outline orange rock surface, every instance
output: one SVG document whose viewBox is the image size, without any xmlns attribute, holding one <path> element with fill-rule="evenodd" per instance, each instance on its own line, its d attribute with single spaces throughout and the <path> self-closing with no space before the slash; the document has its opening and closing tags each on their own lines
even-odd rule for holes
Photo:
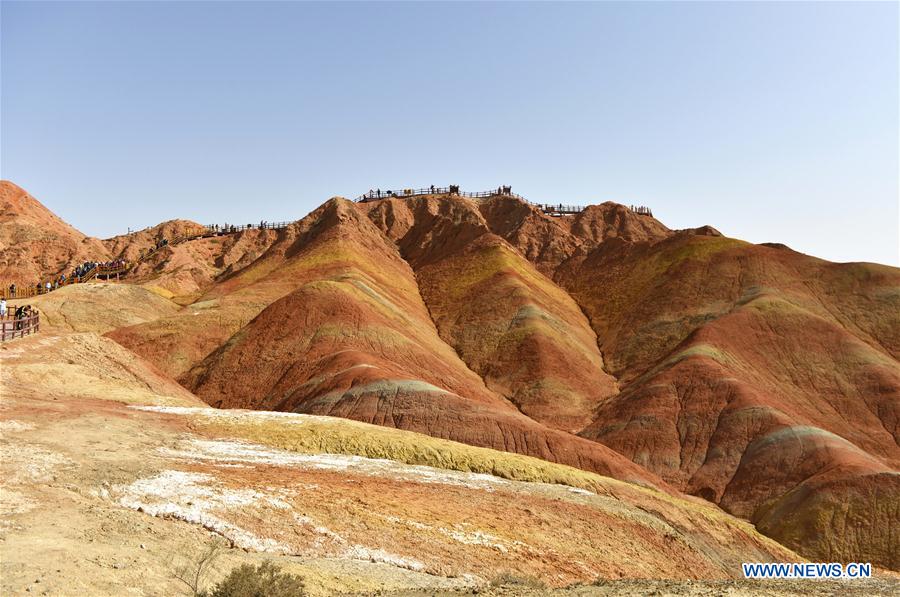
<svg viewBox="0 0 900 597">
<path fill-rule="evenodd" d="M 873 264 L 836 264 L 800 254 L 778 244 L 755 245 L 726 237 L 710 226 L 673 231 L 652 217 L 609 202 L 556 218 L 516 198 L 501 195 L 479 200 L 439 195 L 356 203 L 335 197 L 285 230 L 251 230 L 167 247 L 139 265 L 127 280 L 177 303 L 153 318 L 142 312 L 126 320 L 138 323 L 101 330 L 212 405 L 334 415 L 536 457 L 707 499 L 811 559 L 860 560 L 899 570 L 900 379 L 900 269 Z M 159 237 L 184 233 L 194 225 L 180 221 L 101 243 L 80 236 L 11 184 L 4 185 L 4 214 L 25 214 L 0 224 L 7 269 L 27 277 L 75 259 L 131 255 Z M 42 221 L 64 248 L 31 233 Z"/>
<path fill-rule="evenodd" d="M 11 182 L 2 180 L 0 184 L 0 281 L 7 285 L 14 282 L 22 288 L 24 283 L 30 285 L 56 277 L 62 273 L 68 274 L 75 266 L 90 260 L 104 261 L 110 259 L 110 253 L 100 240 L 86 236 L 60 219 L 26 191 Z"/>
</svg>

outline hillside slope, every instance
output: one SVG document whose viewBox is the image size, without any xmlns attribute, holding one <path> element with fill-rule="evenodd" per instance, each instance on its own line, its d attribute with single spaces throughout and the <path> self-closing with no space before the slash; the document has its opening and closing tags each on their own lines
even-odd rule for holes
<svg viewBox="0 0 900 597">
<path fill-rule="evenodd" d="M 831 264 L 783 249 L 756 246 L 727 238 L 679 234 L 656 244 L 609 243 L 561 267 L 556 277 L 588 312 L 610 367 L 622 383 L 622 393 L 602 405 L 595 421 L 582 434 L 616 449 L 683 490 L 717 502 L 726 510 L 754 521 L 787 544 L 820 558 L 850 559 L 860 553 L 884 566 L 899 568 L 897 531 L 887 521 L 900 515 L 896 472 L 900 464 L 900 365 L 896 360 L 900 326 L 900 271 L 871 264 Z M 867 511 L 866 523 L 848 534 L 848 518 Z"/>
<path fill-rule="evenodd" d="M 488 388 L 440 337 L 421 298 L 413 272 L 387 238 L 348 201 L 334 198 L 302 222 L 309 232 L 292 252 L 268 255 L 227 282 L 233 293 L 250 292 L 253 286 L 287 278 L 298 288 L 267 307 L 240 332 L 181 378 L 183 383 L 212 405 L 227 407 L 246 407 L 341 416 L 411 430 L 476 445 L 527 454 L 632 481 L 654 484 L 656 480 L 612 451 L 572 435 L 549 429 L 530 419 Z M 259 270 L 270 272 L 263 283 Z"/>
<path fill-rule="evenodd" d="M 439 195 L 356 204 L 335 198 L 284 230 L 246 232 L 166 248 L 136 270 L 131 281 L 177 300 L 160 303 L 159 317 L 144 312 L 143 298 L 107 334 L 214 405 L 336 415 L 546 459 L 625 479 L 679 490 L 709 500 L 811 558 L 868 561 L 898 570 L 900 429 L 900 269 L 872 264 L 834 264 L 797 253 L 780 244 L 756 245 L 723 236 L 710 226 L 672 231 L 655 219 L 611 202 L 592 206 L 573 216 L 553 217 L 512 196 L 496 196 L 478 200 Z"/>
<path fill-rule="evenodd" d="M 0 348 L 0 380 L 10 391 L 0 412 L 0 434 L 3 553 L 0 592 L 21 595 L 37 587 L 50 594 L 115 595 L 126 585 L 137 592 L 175 594 L 182 590 L 171 569 L 202 552 L 214 537 L 227 544 L 210 568 L 209 585 L 240 564 L 272 561 L 304 577 L 311 595 L 417 590 L 426 595 L 448 589 L 483 592 L 493 583 L 522 581 L 550 588 L 605 579 L 736 579 L 743 561 L 797 561 L 797 555 L 756 532 L 751 525 L 706 504 L 539 460 L 332 417 L 207 408 L 187 392 L 111 341 L 90 333 L 33 336 Z"/>
<path fill-rule="evenodd" d="M 617 392 L 615 379 L 606 373 L 595 335 L 576 303 L 503 238 L 493 232 L 478 203 L 468 200 L 446 201 L 439 197 L 423 197 L 410 200 L 389 200 L 358 206 L 392 239 L 415 272 L 422 296 L 443 340 L 452 346 L 468 366 L 482 377 L 487 385 L 514 403 L 526 415 L 549 426 L 568 431 L 578 431 L 590 422 L 599 403 Z M 547 250 L 536 249 L 537 256 L 547 255 Z"/>
<path fill-rule="evenodd" d="M 27 192 L 10 181 L 0 180 L 0 281 L 32 284 L 53 278 L 62 273 L 68 274 L 75 266 L 90 260 L 107 260 L 111 255 L 101 241 L 86 236 L 59 218 Z"/>
<path fill-rule="evenodd" d="M 63 332 L 93 332 L 101 334 L 127 326 L 136 325 L 172 315 L 179 310 L 179 306 L 167 299 L 140 286 L 90 282 L 62 287 L 48 294 L 30 298 L 27 302 L 40 312 L 42 331 Z"/>
</svg>

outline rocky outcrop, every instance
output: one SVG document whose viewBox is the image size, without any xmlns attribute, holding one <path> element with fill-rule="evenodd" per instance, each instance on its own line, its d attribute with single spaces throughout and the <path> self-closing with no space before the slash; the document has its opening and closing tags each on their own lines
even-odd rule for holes
<svg viewBox="0 0 900 597">
<path fill-rule="evenodd" d="M 60 219 L 26 191 L 11 182 L 0 180 L 0 281 L 15 282 L 21 286 L 55 278 L 60 274 L 67 274 L 76 266 L 86 261 L 109 260 L 110 253 L 100 240 L 86 236 Z"/>
<path fill-rule="evenodd" d="M 484 202 L 448 201 L 434 197 L 382 202 L 362 209 L 395 243 L 414 271 L 422 295 L 442 339 L 453 347 L 469 368 L 478 373 L 491 389 L 503 395 L 534 421 L 575 433 L 590 422 L 599 403 L 617 392 L 615 379 L 606 373 L 595 335 L 583 313 L 569 295 L 537 269 L 565 257 L 568 251 L 577 250 L 580 244 L 539 211 L 517 199 L 496 196 Z M 525 243 L 521 225 L 540 232 L 534 244 Z M 402 211 L 405 224 L 399 228 L 389 224 L 388 214 Z M 533 264 L 522 251 L 539 261 Z"/>
<path fill-rule="evenodd" d="M 289 272 L 298 289 L 271 304 L 223 345 L 182 377 L 182 382 L 212 405 L 335 415 L 420 432 L 437 437 L 534 456 L 645 484 L 656 484 L 657 480 L 609 449 L 570 434 L 551 429 L 523 415 L 500 395 L 490 390 L 439 335 L 420 296 L 414 272 L 389 240 L 348 201 L 333 200 L 302 223 L 312 232 L 295 252 L 266 258 L 281 260 L 277 272 Z"/>
<path fill-rule="evenodd" d="M 865 557 L 892 568 L 897 562 L 883 549 L 897 535 L 890 525 L 862 524 L 846 536 L 846 515 L 835 510 L 843 495 L 852 497 L 853 512 L 871 507 L 876 521 L 895 513 L 897 500 L 888 499 L 900 461 L 900 364 L 896 361 L 900 276 L 895 269 L 868 264 L 831 264 L 788 251 L 751 245 L 722 237 L 678 236 L 656 244 L 608 244 L 561 268 L 559 278 L 590 315 L 606 358 L 622 384 L 622 392 L 602 405 L 594 422 L 581 433 L 616 449 L 683 490 L 717 503 L 728 511 L 758 523 L 763 530 L 816 559 Z"/>
</svg>

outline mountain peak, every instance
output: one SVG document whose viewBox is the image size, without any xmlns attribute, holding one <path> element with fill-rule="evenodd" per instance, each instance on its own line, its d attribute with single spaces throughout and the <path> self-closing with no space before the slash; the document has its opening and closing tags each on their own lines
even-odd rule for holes
<svg viewBox="0 0 900 597">
<path fill-rule="evenodd" d="M 0 271 L 0 279 L 30 284 L 64 271 L 84 261 L 110 259 L 109 252 L 99 240 L 88 237 L 62 220 L 26 191 L 12 182 L 4 180 L 0 182 Z"/>
</svg>

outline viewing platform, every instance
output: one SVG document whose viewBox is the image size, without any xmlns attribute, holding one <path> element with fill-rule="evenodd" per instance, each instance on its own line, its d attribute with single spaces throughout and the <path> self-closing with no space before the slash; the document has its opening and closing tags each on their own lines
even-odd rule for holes
<svg viewBox="0 0 900 597">
<path fill-rule="evenodd" d="M 25 317 L 15 318 L 11 313 L 4 317 L 0 316 L 0 342 L 22 337 L 38 332 L 40 328 L 40 314 L 37 312 L 33 312 Z"/>
</svg>

